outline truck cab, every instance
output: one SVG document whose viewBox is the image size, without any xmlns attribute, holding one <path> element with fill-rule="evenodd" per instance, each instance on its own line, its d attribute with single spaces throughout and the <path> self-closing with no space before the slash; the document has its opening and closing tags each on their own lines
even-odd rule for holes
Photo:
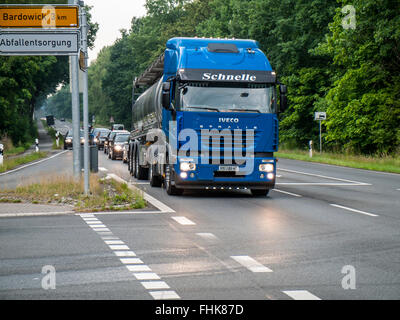
<svg viewBox="0 0 400 320">
<path fill-rule="evenodd" d="M 135 102 L 133 109 L 133 129 L 130 139 L 136 143 L 131 149 L 139 150 L 139 155 L 130 167 L 131 171 L 142 170 L 141 179 L 147 175 L 158 186 L 162 181 L 169 194 L 180 194 L 186 189 L 227 190 L 248 189 L 255 195 L 264 196 L 274 187 L 276 174 L 276 161 L 274 154 L 278 149 L 278 127 L 277 80 L 276 75 L 264 53 L 260 50 L 257 42 L 252 40 L 181 38 L 172 38 L 167 43 L 164 55 L 153 66 L 154 83 Z M 163 132 L 168 148 L 158 153 L 157 160 L 144 156 L 143 147 L 150 142 L 143 136 L 151 130 L 159 129 Z M 149 82 L 150 69 L 135 81 L 135 87 Z M 281 112 L 286 103 L 286 86 L 280 85 Z M 161 61 L 163 65 L 162 74 L 155 75 L 156 66 L 160 67 Z"/>
</svg>

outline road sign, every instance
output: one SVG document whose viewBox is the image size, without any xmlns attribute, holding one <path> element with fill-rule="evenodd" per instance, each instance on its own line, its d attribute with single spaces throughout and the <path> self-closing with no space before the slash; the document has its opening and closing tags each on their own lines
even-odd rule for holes
<svg viewBox="0 0 400 320">
<path fill-rule="evenodd" d="M 49 31 L 32 31 L 34 32 L 26 31 L 8 31 L 0 33 L 0 55 L 66 55 L 77 54 L 79 50 L 79 33 L 76 31 L 53 32 Z"/>
<path fill-rule="evenodd" d="M 79 13 L 78 6 L 71 6 L 49 5 L 44 6 L 34 5 L 2 5 L 0 8 L 0 28 L 79 28 Z"/>
<path fill-rule="evenodd" d="M 326 112 L 315 112 L 314 116 L 314 120 L 320 120 L 318 121 L 326 120 Z"/>
</svg>

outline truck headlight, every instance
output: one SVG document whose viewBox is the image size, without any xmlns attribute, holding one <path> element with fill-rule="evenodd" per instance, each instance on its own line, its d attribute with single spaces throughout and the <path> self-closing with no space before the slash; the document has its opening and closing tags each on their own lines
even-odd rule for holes
<svg viewBox="0 0 400 320">
<path fill-rule="evenodd" d="M 192 171 L 196 170 L 196 165 L 195 163 L 187 162 L 181 162 L 180 165 L 180 170 L 183 171 Z"/>
<path fill-rule="evenodd" d="M 65 141 L 68 143 L 72 142 L 72 139 L 66 139 Z"/>
<path fill-rule="evenodd" d="M 273 172 L 274 170 L 274 165 L 271 163 L 267 163 L 265 164 L 260 164 L 259 167 L 259 171 L 264 172 Z"/>
<path fill-rule="evenodd" d="M 120 145 L 116 145 L 114 149 L 117 151 L 121 151 L 122 149 L 122 147 Z"/>
</svg>

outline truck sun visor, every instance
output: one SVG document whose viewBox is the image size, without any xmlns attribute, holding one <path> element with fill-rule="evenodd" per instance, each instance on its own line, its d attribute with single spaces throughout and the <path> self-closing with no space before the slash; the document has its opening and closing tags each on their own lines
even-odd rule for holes
<svg viewBox="0 0 400 320">
<path fill-rule="evenodd" d="M 227 43 L 209 43 L 208 46 L 208 50 L 209 52 L 220 53 L 237 53 L 239 52 L 237 47 L 235 44 Z"/>
</svg>

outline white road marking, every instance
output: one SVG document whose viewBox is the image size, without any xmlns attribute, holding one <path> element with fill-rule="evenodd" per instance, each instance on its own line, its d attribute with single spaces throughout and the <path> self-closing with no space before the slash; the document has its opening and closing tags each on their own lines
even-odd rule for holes
<svg viewBox="0 0 400 320">
<path fill-rule="evenodd" d="M 174 210 L 155 198 L 151 196 L 142 190 L 136 187 L 131 183 L 129 183 L 115 174 L 108 174 L 108 176 L 122 183 L 126 183 L 130 188 L 138 191 L 143 193 L 143 195 L 144 199 L 160 210 L 163 213 L 175 213 L 175 210 Z"/>
<path fill-rule="evenodd" d="M 367 216 L 378 217 L 379 215 L 374 214 L 363 211 L 358 210 L 346 207 L 339 205 L 334 204 L 330 204 L 331 206 L 339 208 L 350 211 L 362 214 L 367 215 Z"/>
<path fill-rule="evenodd" d="M 293 170 L 285 169 L 278 168 L 278 170 L 287 172 L 300 174 L 304 175 L 313 176 L 321 178 L 339 181 L 350 183 L 354 185 L 365 185 L 363 186 L 371 185 L 371 184 L 360 182 L 350 180 L 339 178 L 321 175 L 303 172 Z"/>
<path fill-rule="evenodd" d="M 146 265 L 126 265 L 127 269 L 132 272 L 142 272 L 153 271 Z"/>
<path fill-rule="evenodd" d="M 168 284 L 166 282 L 162 281 L 142 281 L 141 283 L 145 289 L 151 290 L 162 289 L 168 289 L 170 288 Z"/>
<path fill-rule="evenodd" d="M 99 171 L 106 172 L 109 170 L 103 167 L 99 167 L 99 169 L 98 167 Z"/>
<path fill-rule="evenodd" d="M 107 227 L 103 224 L 89 224 L 89 226 L 93 229 L 97 228 L 101 228 L 103 229 Z M 104 231 L 109 231 L 107 230 L 101 230 Z"/>
<path fill-rule="evenodd" d="M 137 280 L 158 280 L 161 278 L 155 273 L 148 273 L 144 272 L 142 273 L 133 273 Z"/>
<path fill-rule="evenodd" d="M 104 241 L 106 244 L 111 245 L 116 245 L 120 244 L 123 245 L 124 243 L 123 241 L 119 240 L 108 240 Z"/>
<path fill-rule="evenodd" d="M 91 228 L 95 231 L 101 232 L 104 231 L 110 231 L 108 228 L 104 227 L 97 228 L 93 227 Z"/>
<path fill-rule="evenodd" d="M 321 299 L 314 295 L 309 292 L 310 291 L 304 290 L 294 290 L 290 291 L 284 291 L 282 292 L 289 296 L 295 300 L 321 300 Z"/>
<path fill-rule="evenodd" d="M 274 191 L 289 195 L 296 197 L 302 197 L 302 196 L 297 194 L 281 190 L 277 189 L 271 189 Z"/>
<path fill-rule="evenodd" d="M 187 218 L 182 216 L 176 216 L 171 218 L 173 219 L 177 222 L 182 225 L 195 225 L 195 223 Z"/>
<path fill-rule="evenodd" d="M 110 249 L 113 250 L 129 250 L 129 247 L 126 245 L 109 245 Z"/>
<path fill-rule="evenodd" d="M 89 225 L 102 225 L 102 222 L 98 220 L 89 220 L 91 221 L 87 221 L 85 222 Z"/>
<path fill-rule="evenodd" d="M 119 238 L 114 236 L 103 236 L 102 239 L 105 240 L 119 240 Z"/>
<path fill-rule="evenodd" d="M 120 261 L 124 264 L 143 264 L 143 261 L 141 259 L 137 258 L 120 258 Z"/>
<path fill-rule="evenodd" d="M 92 214 L 76 214 L 82 217 L 83 218 L 95 218 L 94 214 L 90 213 Z"/>
<path fill-rule="evenodd" d="M 274 272 L 254 259 L 248 256 L 231 256 L 232 260 L 233 259 L 251 271 L 256 273 L 265 272 Z"/>
<path fill-rule="evenodd" d="M 136 254 L 132 251 L 115 251 L 113 252 L 117 255 L 115 256 L 122 257 L 129 257 L 136 256 Z"/>
<path fill-rule="evenodd" d="M 17 217 L 25 217 L 44 216 L 65 215 L 70 214 L 75 212 L 71 211 L 65 211 L 63 212 L 44 212 L 38 213 L 40 212 L 30 213 L 5 213 L 0 214 L 0 218 Z"/>
<path fill-rule="evenodd" d="M 150 291 L 149 293 L 152 295 L 155 300 L 159 300 L 176 299 L 180 299 L 179 295 L 174 291 Z"/>
<path fill-rule="evenodd" d="M 45 161 L 47 161 L 63 154 L 69 151 L 67 150 L 65 151 L 63 151 L 52 156 L 35 162 L 31 163 L 28 164 L 12 170 L 10 170 L 0 174 L 0 176 L 1 176 L 15 172 L 31 166 L 36 165 Z"/>
<path fill-rule="evenodd" d="M 112 236 L 101 237 L 103 240 L 115 254 L 126 267 L 134 276 L 138 280 L 161 280 L 160 276 L 153 272 L 149 266 L 145 265 L 141 259 L 131 257 L 136 257 L 136 254 L 132 251 L 129 248 L 123 241 L 116 237 Z M 99 234 L 105 234 L 112 235 L 112 232 L 99 220 L 96 221 L 93 214 L 82 214 L 81 217 L 91 228 Z M 155 299 L 159 300 L 164 299 L 180 299 L 180 298 L 175 291 L 149 291 L 150 295 Z M 145 288 L 150 290 L 167 289 L 171 288 L 163 281 L 143 281 L 142 284 Z M 108 232 L 104 232 L 103 230 L 108 230 Z"/>
<path fill-rule="evenodd" d="M 281 185 L 286 186 L 284 185 L 303 186 L 369 186 L 372 184 L 363 184 L 345 183 L 318 183 L 320 182 L 312 183 L 293 183 L 287 182 L 289 183 L 276 183 L 276 185 Z"/>
<path fill-rule="evenodd" d="M 195 234 L 207 240 L 218 240 L 218 239 L 214 234 L 210 233 L 197 233 Z"/>
</svg>

